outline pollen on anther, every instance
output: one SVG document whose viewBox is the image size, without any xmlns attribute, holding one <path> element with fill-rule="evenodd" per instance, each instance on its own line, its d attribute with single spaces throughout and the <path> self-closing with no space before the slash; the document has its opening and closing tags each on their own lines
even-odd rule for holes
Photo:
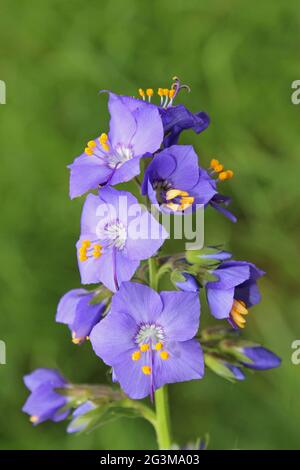
<svg viewBox="0 0 300 470">
<path fill-rule="evenodd" d="M 226 171 L 222 171 L 219 175 L 219 179 L 222 181 L 229 179 L 231 179 L 233 176 L 233 172 L 232 170 L 228 170 Z"/>
<path fill-rule="evenodd" d="M 39 418 L 37 417 L 39 416 L 33 415 L 32 417 L 31 415 L 29 419 L 32 424 L 33 422 L 33 424 L 37 422 Z"/>
<path fill-rule="evenodd" d="M 163 348 L 163 344 L 161 342 L 157 342 L 159 343 L 156 343 L 155 348 L 157 351 L 161 350 Z"/>
<path fill-rule="evenodd" d="M 85 153 L 89 156 L 92 156 L 93 155 L 93 151 L 90 147 L 86 147 L 85 149 Z"/>
<path fill-rule="evenodd" d="M 141 355 L 140 351 L 135 351 L 133 352 L 131 357 L 133 361 L 136 361 L 140 359 Z"/>
<path fill-rule="evenodd" d="M 94 140 L 90 140 L 87 144 L 87 148 L 88 147 L 92 149 L 95 147 L 96 147 L 96 142 Z"/>
<path fill-rule="evenodd" d="M 145 343 L 146 344 L 141 344 L 140 347 L 141 352 L 145 352 L 149 350 L 149 344 Z"/>
<path fill-rule="evenodd" d="M 145 93 L 143 89 L 141 88 L 139 88 L 138 92 L 140 96 L 144 99 L 145 97 Z"/>
<path fill-rule="evenodd" d="M 169 358 L 169 353 L 166 351 L 162 351 L 160 354 L 161 359 L 166 360 Z"/>
<path fill-rule="evenodd" d="M 102 254 L 102 246 L 99 244 L 94 244 L 94 248 L 93 255 L 94 258 L 99 258 Z"/>
<path fill-rule="evenodd" d="M 150 366 L 142 366 L 142 372 L 146 375 L 150 375 L 152 370 Z"/>
<path fill-rule="evenodd" d="M 211 158 L 210 166 L 213 168 L 219 164 L 219 160 L 218 160 L 214 158 L 212 160 Z"/>
<path fill-rule="evenodd" d="M 147 88 L 146 91 L 146 93 L 148 97 L 152 97 L 154 93 L 153 89 L 151 88 Z"/>
<path fill-rule="evenodd" d="M 109 146 L 107 142 L 108 142 L 108 135 L 106 133 L 102 133 L 99 138 L 100 139 L 98 139 L 103 149 L 103 150 L 107 151 L 109 150 Z"/>
</svg>

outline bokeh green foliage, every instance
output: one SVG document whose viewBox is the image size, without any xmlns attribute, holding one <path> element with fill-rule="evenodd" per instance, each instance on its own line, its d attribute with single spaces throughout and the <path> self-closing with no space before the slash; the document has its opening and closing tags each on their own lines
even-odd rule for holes
<svg viewBox="0 0 300 470">
<path fill-rule="evenodd" d="M 210 448 L 299 448 L 298 438 L 300 370 L 290 361 L 292 341 L 300 337 L 299 300 L 299 107 L 290 104 L 291 82 L 299 77 L 299 43 L 300 9 L 297 0 L 264 0 L 252 2 L 228 0 L 110 0 L 64 0 L 30 1 L 2 0 L 0 23 L 0 78 L 7 84 L 7 104 L 0 106 L 1 203 L 0 282 L 0 338 L 7 344 L 7 365 L 0 367 L 0 448 L 72 449 L 155 448 L 155 439 L 151 427 L 143 421 L 123 419 L 85 436 L 66 436 L 64 424 L 46 424 L 34 429 L 20 410 L 27 394 L 22 382 L 22 375 L 39 366 L 58 367 L 71 380 L 76 382 L 107 382 L 107 369 L 92 352 L 89 343 L 79 347 L 72 345 L 67 328 L 53 322 L 57 303 L 64 292 L 79 285 L 74 246 L 78 233 L 82 200 L 70 201 L 68 197 L 68 174 L 66 167 L 81 151 L 86 141 L 106 129 L 107 117 L 105 97 L 98 94 L 99 89 L 111 89 L 120 93 L 134 95 L 139 86 L 167 86 L 175 73 L 192 88 L 192 94 L 182 94 L 180 99 L 194 111 L 205 110 L 211 115 L 212 124 L 201 137 L 187 132 L 180 142 L 194 144 L 205 166 L 213 155 L 235 171 L 235 179 L 224 183 L 224 192 L 233 196 L 233 208 L 240 220 L 235 226 L 209 208 L 206 214 L 205 238 L 207 243 L 226 243 L 238 258 L 254 261 L 268 273 L 262 283 L 263 301 L 249 316 L 245 337 L 261 342 L 282 356 L 284 362 L 279 370 L 251 375 L 245 383 L 229 384 L 208 372 L 204 381 L 170 386 L 172 418 L 175 442 L 183 443 L 207 432 L 211 435 Z M 203 302 L 202 325 L 213 324 Z"/>
</svg>

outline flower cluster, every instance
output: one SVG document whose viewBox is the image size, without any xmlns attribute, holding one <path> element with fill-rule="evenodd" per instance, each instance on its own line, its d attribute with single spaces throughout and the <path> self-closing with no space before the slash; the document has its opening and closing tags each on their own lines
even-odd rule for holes
<svg viewBox="0 0 300 470">
<path fill-rule="evenodd" d="M 23 408 L 35 425 L 48 419 L 58 421 L 67 417 L 75 407 L 68 432 L 76 432 L 86 428 L 94 419 L 100 406 L 109 414 L 113 403 L 137 410 L 132 401 L 149 396 L 154 401 L 155 392 L 166 384 L 203 379 L 204 363 L 217 374 L 233 380 L 244 378 L 243 368 L 264 369 L 276 367 L 281 362 L 274 354 L 259 345 L 242 343 L 238 337 L 214 331 L 200 332 L 200 289 L 204 288 L 212 315 L 219 320 L 228 320 L 233 331 L 244 328 L 249 309 L 261 300 L 257 282 L 264 273 L 252 263 L 232 260 L 232 255 L 219 247 L 210 247 L 170 256 L 163 256 L 160 250 L 169 233 L 148 208 L 154 205 L 157 214 L 171 214 L 180 219 L 186 214 L 195 213 L 199 207 L 213 207 L 235 222 L 237 218 L 226 209 L 231 199 L 219 192 L 219 185 L 233 177 L 233 171 L 224 167 L 216 158 L 212 158 L 206 167 L 199 164 L 199 158 L 193 146 L 178 144 L 182 131 L 189 129 L 199 134 L 208 127 L 210 120 L 205 112 L 192 113 L 181 104 L 175 104 L 180 90 L 189 88 L 175 77 L 171 88 L 158 88 L 158 103 L 155 104 L 153 88 L 139 89 L 139 99 L 108 92 L 109 130 L 103 130 L 83 147 L 83 151 L 70 166 L 70 197 L 75 198 L 88 192 L 82 209 L 80 234 L 76 246 L 76 250 L 81 283 L 92 287 L 73 289 L 62 297 L 57 308 L 56 321 L 68 325 L 73 343 L 79 345 L 89 340 L 96 355 L 111 368 L 113 382 L 119 384 L 122 390 L 116 398 L 114 389 L 107 388 L 96 393 L 70 385 L 58 372 L 46 369 L 39 369 L 24 378 L 31 394 Z M 117 186 L 133 180 L 139 187 L 139 199 L 144 196 L 147 206 L 142 206 L 134 195 Z M 168 274 L 176 289 L 172 291 L 159 291 L 159 282 L 163 274 Z M 153 419 L 139 406 L 139 412 Z"/>
</svg>

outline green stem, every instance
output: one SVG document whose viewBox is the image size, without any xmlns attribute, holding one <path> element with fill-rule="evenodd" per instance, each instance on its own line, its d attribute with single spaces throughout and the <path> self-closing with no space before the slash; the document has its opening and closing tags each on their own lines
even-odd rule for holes
<svg viewBox="0 0 300 470">
<path fill-rule="evenodd" d="M 149 284 L 152 289 L 156 290 L 158 289 L 157 274 L 157 267 L 155 258 L 149 258 L 148 262 L 149 270 Z"/>
<path fill-rule="evenodd" d="M 158 444 L 160 450 L 171 450 L 170 420 L 169 413 L 168 394 L 167 385 L 155 391 L 156 418 L 157 420 L 156 425 L 156 429 Z"/>
<path fill-rule="evenodd" d="M 171 448 L 170 422 L 169 413 L 168 394 L 167 387 L 165 386 L 155 391 L 156 420 L 156 426 L 155 426 L 157 437 L 158 445 L 160 450 L 167 450 Z M 149 286 L 156 290 L 158 289 L 158 284 L 157 267 L 155 258 L 151 258 L 148 260 L 149 268 Z"/>
</svg>

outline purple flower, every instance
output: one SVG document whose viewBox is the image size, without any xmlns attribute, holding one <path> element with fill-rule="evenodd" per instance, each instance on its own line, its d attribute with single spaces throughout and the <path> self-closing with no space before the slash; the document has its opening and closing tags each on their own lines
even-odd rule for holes
<svg viewBox="0 0 300 470">
<path fill-rule="evenodd" d="M 83 209 L 81 221 L 81 235 L 77 244 L 78 260 L 82 283 L 85 284 L 101 282 L 111 291 L 115 291 L 122 282 L 130 280 L 142 260 L 151 257 L 160 247 L 168 235 L 164 228 L 145 210 L 138 204 L 137 199 L 128 192 L 120 191 L 109 187 L 99 190 L 99 196 L 88 194 Z"/>
<path fill-rule="evenodd" d="M 201 204 L 206 205 L 217 193 L 215 182 L 204 169 L 200 168 L 198 164 L 198 157 L 191 145 L 174 145 L 155 155 L 148 167 L 145 173 L 142 189 L 143 195 L 147 194 L 151 202 L 167 212 L 181 213 L 191 208 L 195 208 L 196 204 Z"/>
<path fill-rule="evenodd" d="M 70 197 L 73 198 L 81 195 L 90 190 L 95 189 L 100 185 L 115 185 L 119 183 L 128 181 L 140 173 L 140 160 L 145 154 L 154 152 L 160 148 L 163 138 L 163 128 L 162 121 L 157 108 L 136 99 L 134 107 L 129 105 L 133 101 L 109 92 L 109 101 L 108 106 L 110 114 L 110 129 L 108 135 L 103 133 L 97 138 L 88 142 L 84 152 L 70 165 Z"/>
<path fill-rule="evenodd" d="M 191 113 L 185 106 L 181 104 L 174 106 L 172 105 L 178 91 L 174 89 L 166 89 L 158 88 L 158 94 L 160 97 L 160 106 L 158 105 L 150 104 L 152 96 L 154 95 L 154 90 L 150 88 L 145 91 L 143 89 L 139 89 L 139 95 L 144 99 L 144 104 L 152 107 L 155 106 L 158 110 L 163 124 L 164 138 L 163 145 L 165 148 L 178 143 L 181 131 L 190 129 L 199 134 L 207 128 L 210 122 L 209 116 L 204 112 Z M 141 100 L 126 96 L 120 97 L 125 105 L 133 112 L 140 106 Z M 147 95 L 149 102 L 145 101 Z"/>
<path fill-rule="evenodd" d="M 259 346 L 245 347 L 241 349 L 241 353 L 247 357 L 251 361 L 244 361 L 246 362 L 241 361 L 244 366 L 251 369 L 260 370 L 265 370 L 274 368 L 279 367 L 281 363 L 281 359 L 275 354 L 271 351 L 263 347 L 258 345 Z"/>
<path fill-rule="evenodd" d="M 248 313 L 248 308 L 259 302 L 261 297 L 257 285 L 257 280 L 265 274 L 253 264 L 245 261 L 227 261 L 222 264 L 216 269 L 211 272 L 219 279 L 213 282 L 206 283 L 206 291 L 208 303 L 213 316 L 218 319 L 228 319 L 231 324 L 234 328 L 244 328 L 246 321 L 245 317 Z"/>
<path fill-rule="evenodd" d="M 165 108 L 158 108 L 162 119 L 164 130 L 165 136 L 163 144 L 165 148 L 178 143 L 180 135 L 183 130 L 191 129 L 198 134 L 205 130 L 208 126 L 210 122 L 209 116 L 204 112 L 192 113 L 183 105 L 178 105 Z"/>
<path fill-rule="evenodd" d="M 47 420 L 51 420 L 57 422 L 66 418 L 70 411 L 61 410 L 67 403 L 67 399 L 55 391 L 56 388 L 63 388 L 67 386 L 67 383 L 57 370 L 41 368 L 24 377 L 24 382 L 26 386 L 31 392 L 29 397 L 23 407 L 24 412 L 30 415 L 30 421 L 35 425 Z"/>
<path fill-rule="evenodd" d="M 95 409 L 96 409 L 96 405 L 92 402 L 90 401 L 86 401 L 86 402 L 82 404 L 76 408 L 72 415 L 72 419 L 70 423 L 67 428 L 67 432 L 70 433 L 74 433 L 79 432 L 85 429 L 89 424 L 91 420 L 91 419 L 87 414 L 91 411 Z"/>
<path fill-rule="evenodd" d="M 110 313 L 94 328 L 91 334 L 91 342 L 96 354 L 107 364 L 113 368 L 115 378 L 128 396 L 134 399 L 140 399 L 153 394 L 154 390 L 160 388 L 165 384 L 202 378 L 204 372 L 203 355 L 199 342 L 193 339 L 199 328 L 200 305 L 197 293 L 165 292 L 158 293 L 147 286 L 128 282 L 122 284 L 119 291 L 113 296 Z"/>
<path fill-rule="evenodd" d="M 74 344 L 80 344 L 86 340 L 92 329 L 100 320 L 106 306 L 105 302 L 95 303 L 96 304 L 91 303 L 95 295 L 95 292 L 90 292 L 84 289 L 74 289 L 65 294 L 61 299 L 58 305 L 56 317 L 56 321 L 62 323 L 67 324 L 72 333 L 72 340 Z"/>
</svg>

